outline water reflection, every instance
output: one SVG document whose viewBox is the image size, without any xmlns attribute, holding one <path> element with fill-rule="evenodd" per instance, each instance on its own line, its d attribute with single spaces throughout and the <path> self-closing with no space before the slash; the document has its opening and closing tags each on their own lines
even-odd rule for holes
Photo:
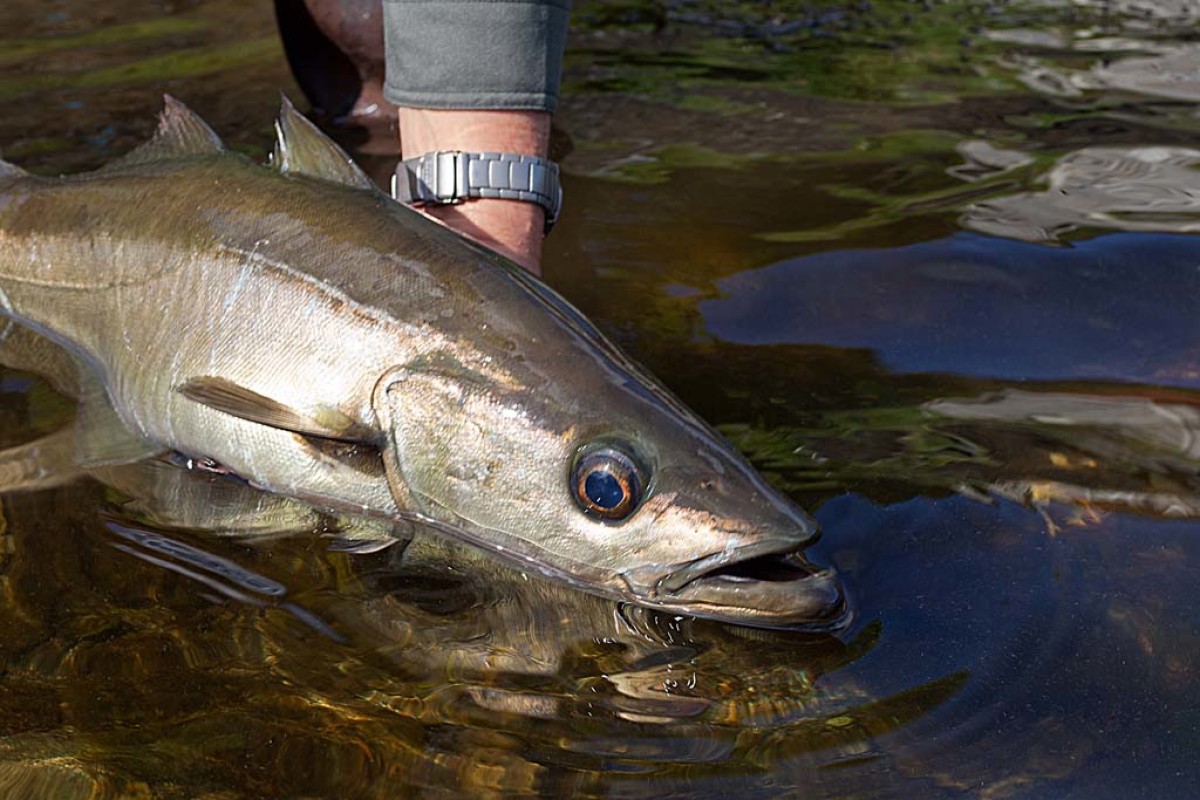
<svg viewBox="0 0 1200 800">
<path fill-rule="evenodd" d="M 1161 44 L 1148 40 L 1105 38 L 1079 41 L 1069 44 L 1075 51 L 1104 57 L 1085 71 L 1051 66 L 1038 58 L 1027 56 L 1018 58 L 1020 79 L 1033 90 L 1055 97 L 1077 99 L 1098 92 L 1127 92 L 1169 100 L 1196 102 L 1200 99 L 1200 81 L 1195 77 L 1200 63 L 1200 47 L 1195 45 Z M 1052 38 L 1048 41 L 1023 42 L 1055 47 L 1069 46 L 1067 42 Z M 1011 41 L 1019 40 L 1009 31 L 994 38 Z M 1147 50 L 1153 55 L 1143 55 Z"/>
<path fill-rule="evenodd" d="M 1187 148 L 1186 147 L 1086 148 L 1063 155 L 1042 180 L 1048 186 L 1044 191 L 1012 194 L 968 206 L 960 221 L 961 226 L 987 234 L 1035 242 L 1058 242 L 1088 229 L 1106 229 L 1187 233 L 1200 231 L 1200 151 Z"/>
<path fill-rule="evenodd" d="M 755 775 L 796 754 L 862 749 L 860 743 L 928 713 L 960 690 L 964 677 L 934 665 L 931 676 L 881 696 L 847 679 L 821 689 L 825 677 L 868 654 L 880 638 L 879 624 L 869 625 L 849 640 L 733 629 L 614 604 L 508 569 L 473 551 L 419 530 L 401 544 L 367 555 L 324 550 L 316 529 L 293 539 L 278 536 L 315 511 L 256 491 L 232 478 L 155 462 L 97 472 L 93 478 L 122 487 L 96 522 L 81 508 L 77 534 L 38 536 L 38 518 L 55 494 L 17 495 L 5 504 L 14 555 L 4 567 L 11 610 L 56 633 L 18 646 L 5 637 L 7 669 L 33 683 L 45 681 L 74 737 L 56 757 L 80 764 L 96 790 L 114 775 L 132 782 L 146 777 L 146 763 L 121 756 L 153 730 L 159 754 L 173 753 L 172 770 L 193 780 L 206 770 L 237 772 L 249 740 L 279 737 L 283 744 L 259 778 L 288 791 L 332 789 L 343 770 L 359 776 L 370 768 L 337 762 L 356 746 L 392 765 L 385 779 L 366 783 L 364 796 L 387 796 L 398 785 L 429 786 L 450 781 L 461 789 L 494 777 L 507 792 L 523 773 L 534 791 L 593 785 L 607 773 L 661 773 L 665 776 L 701 763 L 712 776 Z M 49 567 L 79 590 L 69 607 L 43 604 L 39 575 Z M 222 714 L 237 714 L 242 736 L 208 744 L 189 756 Z M 39 790 L 68 793 L 78 773 L 23 771 Z M 295 747 L 330 749 L 315 773 L 295 775 Z M 298 702 L 321 723 L 304 735 L 278 714 Z M 180 639 L 159 632 L 170 615 L 188 632 Z M 283 523 L 236 529 L 256 512 Z M 109 728 L 115 704 L 136 729 Z M 163 694 L 165 682 L 204 689 Z M 31 754 L 20 746 L 9 762 L 27 765 Z M 78 603 L 94 603 L 97 595 L 107 600 L 80 617 Z M 227 708 L 229 697 L 252 688 L 244 703 Z M 412 770 L 401 782 L 394 771 L 401 762 Z M 370 746 L 361 737 L 375 730 Z"/>
<path fill-rule="evenodd" d="M 932 3 L 842 14 L 811 40 L 767 31 L 768 43 L 698 36 L 704 25 L 647 34 L 615 24 L 576 38 L 575 78 L 620 78 L 593 91 L 573 85 L 559 117 L 573 138 L 566 215 L 548 244 L 547 271 L 557 286 L 733 438 L 777 484 L 814 510 L 826 533 L 819 551 L 849 579 L 861 620 L 842 640 L 750 631 L 638 611 L 543 583 L 415 530 L 396 531 L 256 493 L 231 478 L 163 461 L 84 475 L 71 466 L 70 406 L 25 373 L 0 372 L 0 481 L 6 488 L 0 537 L 0 797 L 340 797 L 565 795 L 623 797 L 1176 798 L 1195 794 L 1200 587 L 1195 409 L 1200 408 L 1196 252 L 1194 213 L 1194 75 L 1194 3 L 1118 1 L 1020 10 Z M 239 149 L 261 154 L 279 87 L 291 81 L 275 42 L 269 4 L 189 3 L 39 4 L 21 0 L 0 8 L 10 40 L 0 46 L 5 154 L 48 174 L 95 166 L 145 138 L 163 89 L 187 98 Z M 42 353 L 19 363 L 70 395 L 73 364 Z M 779 10 L 723 6 L 715 16 L 775 15 Z M 740 85 L 728 68 L 748 65 L 768 79 Z M 1042 88 L 1012 92 L 1014 71 Z M 907 98 L 901 105 L 827 99 Z"/>
<path fill-rule="evenodd" d="M 1179 298 L 1200 297 L 1200 274 L 1195 270 L 1196 240 L 1186 237 L 1108 235 L 1061 250 L 962 233 L 944 240 L 885 250 L 840 250 L 781 262 L 715 281 L 721 297 L 697 303 L 706 332 L 722 341 L 748 345 L 816 343 L 873 350 L 889 369 L 904 372 L 940 372 L 1017 379 L 1101 378 L 1200 387 L 1197 365 L 1199 324 L 1191 307 Z"/>
<path fill-rule="evenodd" d="M 1097 509 L 1114 509 L 1171 518 L 1200 516 L 1200 413 L 1197 406 L 1151 399 L 1147 397 L 1027 392 L 1013 389 L 976 398 L 932 401 L 924 406 L 931 414 L 987 428 L 1005 428 L 1033 442 L 1040 440 L 1051 447 L 1031 445 L 1023 461 L 1005 460 L 1010 474 L 1014 465 L 1025 464 L 1024 474 L 995 479 L 988 487 L 991 492 L 1043 506 L 1056 501 L 1084 508 L 1095 518 Z M 1143 486 L 1132 485 L 1129 474 L 1142 477 Z M 1054 479 L 1045 474 L 1052 470 L 1059 473 Z M 1089 517 L 1078 516 L 1082 525 Z"/>
<path fill-rule="evenodd" d="M 958 145 L 956 149 L 963 158 L 964 163 L 947 168 L 947 174 L 969 182 L 974 182 L 989 179 L 1032 163 L 1034 159 L 1030 155 L 1014 150 L 1000 148 L 981 140 L 969 140 Z"/>
</svg>

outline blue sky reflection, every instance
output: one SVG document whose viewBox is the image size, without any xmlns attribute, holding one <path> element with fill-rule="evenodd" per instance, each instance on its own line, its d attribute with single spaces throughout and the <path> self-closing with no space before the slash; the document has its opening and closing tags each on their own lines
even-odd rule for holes
<svg viewBox="0 0 1200 800">
<path fill-rule="evenodd" d="M 717 282 L 723 297 L 698 304 L 708 332 L 718 339 L 739 344 L 816 344 L 873 349 L 890 368 L 900 372 L 941 372 L 1012 379 L 1109 379 L 1200 387 L 1200 236 L 1116 233 L 1062 247 L 1050 247 L 963 233 L 946 239 L 893 249 L 835 251 L 776 263 Z"/>
</svg>

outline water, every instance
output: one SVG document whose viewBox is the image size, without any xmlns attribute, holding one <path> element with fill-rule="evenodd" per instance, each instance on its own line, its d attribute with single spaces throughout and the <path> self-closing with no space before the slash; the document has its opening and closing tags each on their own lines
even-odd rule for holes
<svg viewBox="0 0 1200 800">
<path fill-rule="evenodd" d="M 596 796 L 1166 798 L 1193 796 L 1200 734 L 1200 587 L 1198 238 L 1196 168 L 1195 4 L 900 4 L 796 10 L 699 2 L 662 6 L 591 3 L 576 9 L 562 113 L 568 205 L 547 247 L 546 277 L 745 450 L 773 482 L 811 509 L 826 531 L 816 555 L 842 570 L 859 611 L 854 627 L 839 638 L 747 630 L 622 607 L 509 570 L 417 531 L 408 544 L 366 554 L 343 537 L 350 522 L 257 493 L 224 476 L 162 464 L 116 468 L 4 497 L 0 558 L 0 795 L 15 797 L 231 798 L 562 795 Z M 90 3 L 8 3 L 0 14 L 0 138 L 10 159 L 47 174 L 95 167 L 148 135 L 163 90 L 184 98 L 240 150 L 264 155 L 280 86 L 295 96 L 267 5 L 214 1 Z M 1 446 L 50 435 L 70 419 L 70 406 L 38 379 L 8 371 L 0 384 Z"/>
</svg>

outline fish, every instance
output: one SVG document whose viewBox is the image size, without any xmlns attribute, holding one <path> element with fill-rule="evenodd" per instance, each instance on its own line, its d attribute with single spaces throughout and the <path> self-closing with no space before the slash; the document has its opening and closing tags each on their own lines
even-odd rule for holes
<svg viewBox="0 0 1200 800">
<path fill-rule="evenodd" d="M 853 616 L 837 571 L 804 556 L 820 532 L 804 510 L 771 487 L 739 452 L 552 289 L 504 258 L 390 198 L 376 187 L 347 155 L 284 98 L 271 160 L 266 167 L 227 149 L 213 130 L 182 103 L 168 96 L 152 139 L 94 172 L 53 178 L 35 176 L 0 160 L 0 315 L 25 328 L 66 349 L 79 369 L 74 461 L 84 469 L 131 463 L 172 451 L 239 476 L 254 486 L 322 509 L 429 527 L 516 566 L 606 598 L 669 612 L 762 627 L 838 630 Z"/>
</svg>

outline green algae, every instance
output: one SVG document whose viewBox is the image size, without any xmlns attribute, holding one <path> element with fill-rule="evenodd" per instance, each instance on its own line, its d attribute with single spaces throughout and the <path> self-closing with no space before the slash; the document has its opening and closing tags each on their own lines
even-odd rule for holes
<svg viewBox="0 0 1200 800">
<path fill-rule="evenodd" d="M 158 39 L 209 30 L 211 23 L 201 20 L 176 17 L 164 18 L 106 27 L 65 36 L 18 39 L 0 39 L 0 66 L 63 50 L 104 47 L 135 42 L 148 39 Z"/>
<path fill-rule="evenodd" d="M 981 4 L 917 4 L 895 0 L 868 4 L 830 4 L 819 7 L 780 7 L 751 3 L 689 3 L 686 11 L 668 12 L 623 1 L 618 8 L 600 2 L 601 10 L 579 16 L 576 27 L 585 35 L 609 28 L 619 19 L 625 33 L 641 30 L 649 42 L 626 35 L 611 46 L 605 36 L 590 36 L 590 46 L 573 50 L 568 84 L 572 91 L 629 92 L 676 104 L 696 89 L 737 83 L 840 100 L 904 104 L 952 102 L 963 95 L 1008 92 L 1020 86 L 1009 72 L 989 59 L 1008 46 L 972 36 L 991 16 Z M 670 47 L 663 49 L 664 29 L 670 34 Z"/>
<path fill-rule="evenodd" d="M 4 146 L 2 153 L 5 158 L 23 158 L 38 155 L 63 152 L 75 147 L 77 143 L 72 140 L 60 137 L 28 139 Z"/>
<path fill-rule="evenodd" d="M 727 116 L 750 113 L 757 110 L 756 106 L 713 94 L 698 93 L 686 95 L 674 104 L 682 110 L 706 112 Z"/>
<path fill-rule="evenodd" d="M 916 215 L 955 210 L 969 203 L 1011 192 L 1015 188 L 1033 183 L 1043 170 L 1054 162 L 1051 155 L 1039 155 L 1031 164 L 970 183 L 951 177 L 947 170 L 963 161 L 955 148 L 964 138 L 950 132 L 931 130 L 909 130 L 878 137 L 862 137 L 846 150 L 827 152 L 729 154 L 693 143 L 671 144 L 637 156 L 592 177 L 645 185 L 666 184 L 681 170 L 714 169 L 740 169 L 763 164 L 787 165 L 811 172 L 811 186 L 828 198 L 862 205 L 864 213 L 801 229 L 754 232 L 753 239 L 773 243 L 793 243 L 829 240 L 848 237 Z"/>
<path fill-rule="evenodd" d="M 862 137 L 848 150 L 829 152 L 803 152 L 790 154 L 770 153 L 726 153 L 696 143 L 684 142 L 665 145 L 614 169 L 593 176 L 646 184 L 665 183 L 675 170 L 706 168 L 734 169 L 760 163 L 814 164 L 865 163 L 879 163 L 899 160 L 907 157 L 954 154 L 954 147 L 962 138 L 943 131 L 914 130 L 899 132 L 880 137 Z M 586 145 L 592 149 L 619 149 L 622 143 L 600 143 L 590 142 Z"/>
<path fill-rule="evenodd" d="M 1004 195 L 1034 185 L 1055 160 L 1054 153 L 1035 153 L 1030 163 L 967 183 L 950 176 L 949 169 L 964 162 L 956 150 L 963 137 L 940 131 L 904 131 L 884 137 L 865 139 L 852 149 L 841 153 L 812 155 L 828 165 L 874 163 L 878 165 L 880 180 L 828 184 L 821 187 L 832 197 L 866 204 L 872 208 L 868 213 L 829 225 L 791 230 L 757 232 L 754 237 L 765 242 L 794 243 L 833 240 L 859 235 L 866 230 L 902 221 L 921 214 L 955 211 L 969 204 Z"/>
<path fill-rule="evenodd" d="M 632 160 L 617 167 L 594 176 L 605 179 L 647 185 L 667 183 L 674 172 L 683 169 L 712 168 L 731 169 L 762 160 L 761 156 L 728 154 L 706 147 L 689 143 L 681 143 L 662 147 L 645 156 Z"/>
<path fill-rule="evenodd" d="M 994 471 L 999 466 L 986 446 L 961 435 L 950 425 L 936 423 L 921 407 L 896 407 L 827 413 L 812 427 L 774 427 L 769 430 L 745 424 L 720 425 L 721 431 L 779 488 L 789 493 L 808 494 L 900 483 L 910 492 L 949 493 L 959 490 L 964 475 Z M 841 452 L 855 452 L 855 458 L 837 457 Z"/>
<path fill-rule="evenodd" d="M 266 63 L 282 58 L 281 46 L 274 36 L 221 45 L 187 48 L 113 66 L 83 72 L 47 73 L 0 80 L 0 102 L 24 95 L 66 89 L 96 89 L 119 85 L 192 78 L 257 64 Z"/>
</svg>

